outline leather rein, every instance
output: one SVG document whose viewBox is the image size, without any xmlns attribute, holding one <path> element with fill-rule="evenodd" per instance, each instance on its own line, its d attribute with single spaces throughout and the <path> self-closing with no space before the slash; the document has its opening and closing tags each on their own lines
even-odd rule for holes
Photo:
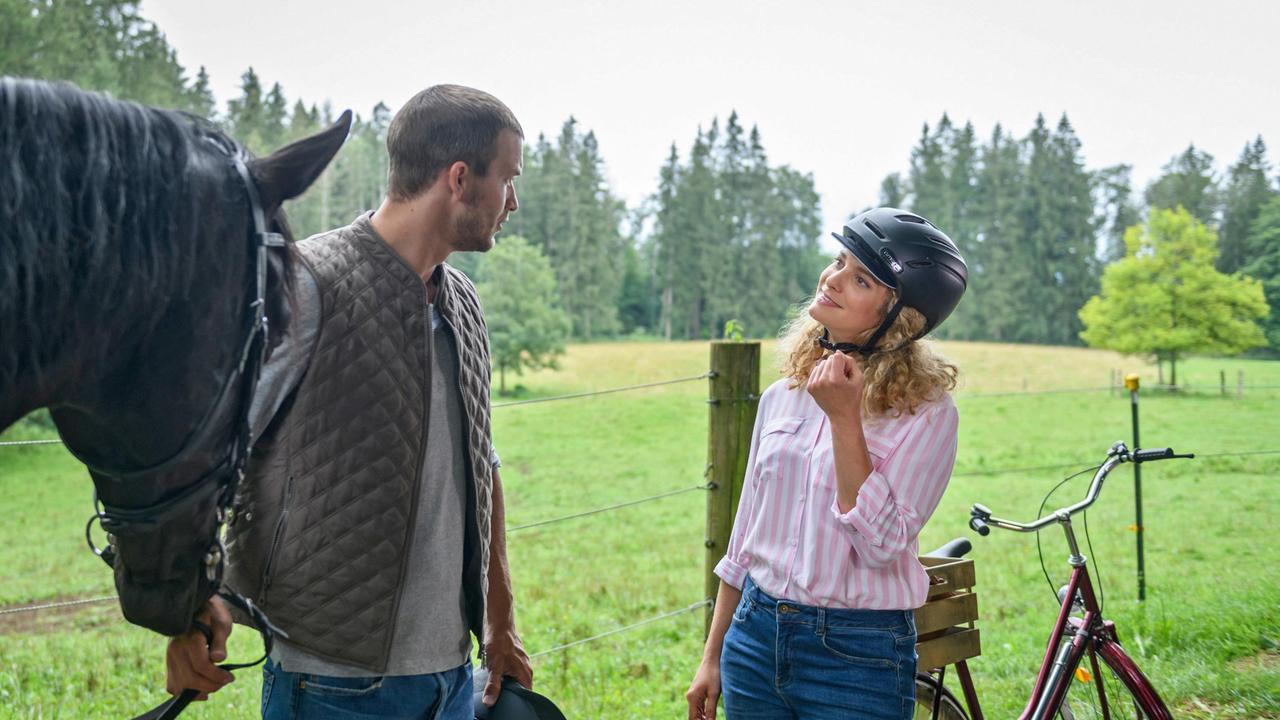
<svg viewBox="0 0 1280 720">
<path fill-rule="evenodd" d="M 143 508 L 124 508 L 105 503 L 95 495 L 95 512 L 85 529 L 89 548 L 113 569 L 118 555 L 115 537 L 153 529 L 216 493 L 217 521 L 203 562 L 206 579 L 216 595 L 247 615 L 261 635 L 265 654 L 251 663 L 222 663 L 219 668 L 229 671 L 260 665 L 270 654 L 275 636 L 287 637 L 250 600 L 222 584 L 227 554 L 222 538 L 223 528 L 235 522 L 235 496 L 244 477 L 251 444 L 250 411 L 252 396 L 263 367 L 268 346 L 269 323 L 266 311 L 268 253 L 287 253 L 284 235 L 268 231 L 266 217 L 256 186 L 239 148 L 222 136 L 206 135 L 204 139 L 229 155 L 246 190 L 252 215 L 251 257 L 255 293 L 245 312 L 246 331 L 236 370 L 227 377 L 197 430 L 176 454 L 152 467 L 137 471 L 117 472 L 102 468 L 76 455 L 93 472 L 120 480 L 143 479 L 179 465 L 190 453 L 200 450 L 218 428 L 216 420 L 225 416 L 230 402 L 236 402 L 234 418 L 240 420 L 232 443 L 227 447 L 218 464 L 177 495 Z M 178 716 L 198 694 L 194 689 L 187 689 L 134 720 L 169 720 Z M 107 532 L 108 546 L 100 550 L 89 535 L 95 521 Z M 212 643 L 212 629 L 193 618 L 192 624 Z M 233 390 L 238 379 L 238 392 Z"/>
</svg>

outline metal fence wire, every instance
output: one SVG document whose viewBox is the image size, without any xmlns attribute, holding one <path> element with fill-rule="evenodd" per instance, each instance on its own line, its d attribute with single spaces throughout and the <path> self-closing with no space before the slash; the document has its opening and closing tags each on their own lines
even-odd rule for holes
<svg viewBox="0 0 1280 720">
<path fill-rule="evenodd" d="M 712 489 L 711 484 L 705 482 L 648 496 L 509 527 L 505 530 L 510 533 L 554 525 L 649 503 L 689 493 Z M 713 605 L 712 599 L 704 599 L 680 608 L 675 608 L 637 622 L 622 626 L 594 635 L 551 647 L 530 655 L 535 660 L 579 646 L 640 628 L 657 622 L 686 614 Z M 699 375 L 605 389 L 493 404 L 493 409 L 587 398 L 675 384 L 699 381 L 713 377 L 712 371 Z M 0 616 L 22 614 L 115 601 L 115 594 L 56 602 L 0 609 Z M 1020 473 L 1024 474 L 1087 467 L 1088 461 L 1037 466 L 969 470 L 953 473 L 953 477 L 994 475 Z M 1103 392 L 1116 390 L 1111 386 L 1049 390 L 960 394 L 959 398 L 986 398 Z M 1197 453 L 1198 457 L 1236 457 L 1280 454 L 1280 449 L 1206 453 Z M 0 441 L 0 448 L 53 445 L 63 444 L 60 439 L 34 439 L 30 440 Z M 1274 389 L 1280 385 L 1251 385 L 1246 389 Z"/>
</svg>

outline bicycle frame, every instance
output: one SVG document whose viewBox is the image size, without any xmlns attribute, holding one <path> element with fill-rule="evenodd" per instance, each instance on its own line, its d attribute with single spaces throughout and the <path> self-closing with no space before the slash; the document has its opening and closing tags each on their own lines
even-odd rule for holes
<svg viewBox="0 0 1280 720">
<path fill-rule="evenodd" d="M 1102 669 L 1098 664 L 1097 656 L 1102 655 L 1129 686 L 1133 688 L 1145 712 L 1154 720 L 1172 720 L 1172 716 L 1151 684 L 1129 657 L 1119 650 L 1119 640 L 1113 623 L 1104 619 L 1085 562 L 1080 558 L 1080 564 L 1074 564 L 1071 579 L 1046 649 L 1031 696 L 1020 720 L 1048 720 L 1058 712 L 1078 668 L 1089 649 L 1093 649 L 1091 671 L 1105 705 L 1105 687 L 1102 683 Z M 1077 599 L 1081 600 L 1085 611 L 1081 618 L 1072 617 L 1071 612 Z"/>
<path fill-rule="evenodd" d="M 989 525 L 1020 532 L 1038 532 L 1055 523 L 1063 528 L 1071 554 L 1068 559 L 1072 572 L 1027 705 L 1019 716 L 1020 720 L 1050 720 L 1061 710 L 1077 670 L 1088 652 L 1096 690 L 1106 717 L 1107 707 L 1103 670 L 1098 656 L 1131 692 L 1140 708 L 1151 720 L 1172 720 L 1172 715 L 1147 678 L 1122 649 L 1113 622 L 1104 619 L 1088 570 L 1086 558 L 1081 554 L 1071 522 L 1071 515 L 1085 510 L 1096 501 L 1106 477 L 1112 469 L 1123 462 L 1195 456 L 1178 456 L 1168 449 L 1130 453 L 1123 443 L 1115 443 L 1108 454 L 1108 458 L 1098 470 L 1084 500 L 1031 523 L 1024 524 L 992 517 L 989 509 L 975 504 L 969 525 L 981 534 L 987 534 Z M 961 672 L 961 684 L 971 712 L 977 709 L 976 694 L 967 672 Z M 1085 611 L 1079 618 L 1072 615 L 1077 605 Z"/>
</svg>

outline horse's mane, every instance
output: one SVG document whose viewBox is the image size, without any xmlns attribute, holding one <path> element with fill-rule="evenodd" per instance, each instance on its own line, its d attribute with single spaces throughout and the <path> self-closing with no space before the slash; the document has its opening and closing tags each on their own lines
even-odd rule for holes
<svg viewBox="0 0 1280 720">
<path fill-rule="evenodd" d="M 78 90 L 72 86 L 0 77 L 0 268 L 0 388 L 12 388 L 19 372 L 44 371 L 73 332 L 109 344 L 110 316 L 131 313 L 139 332 L 146 332 L 169 300 L 186 294 L 197 272 L 216 272 L 219 268 L 197 265 L 234 253 L 197 252 L 200 185 L 226 186 L 220 174 L 199 171 L 214 156 L 200 148 L 204 136 L 221 135 L 206 122 L 178 112 L 159 110 Z"/>
</svg>

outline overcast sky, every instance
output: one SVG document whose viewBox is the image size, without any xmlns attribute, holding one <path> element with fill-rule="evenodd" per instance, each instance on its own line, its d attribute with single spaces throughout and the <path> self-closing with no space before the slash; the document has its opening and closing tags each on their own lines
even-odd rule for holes
<svg viewBox="0 0 1280 720">
<path fill-rule="evenodd" d="M 1271 159 L 1280 158 L 1280 2 L 1088 1 L 819 2 L 542 0 L 433 2 L 390 0 L 143 0 L 142 13 L 162 28 L 190 73 L 206 65 L 220 106 L 236 94 L 240 75 L 251 65 L 268 85 L 278 81 L 292 100 L 324 101 L 365 114 L 380 100 L 394 109 L 427 85 L 445 82 L 472 85 L 496 94 L 517 113 L 531 141 L 541 131 L 553 136 L 570 114 L 597 134 L 613 188 L 633 206 L 656 188 L 658 170 L 674 140 L 684 157 L 698 126 L 736 109 L 746 125 L 758 124 L 771 161 L 812 173 L 822 198 L 825 223 L 835 229 L 849 212 L 874 203 L 885 174 L 905 170 L 922 125 L 947 112 L 959 125 L 969 119 L 984 139 L 997 121 L 1022 137 L 1041 111 L 1052 123 L 1066 111 L 1079 134 L 1088 168 L 1130 162 L 1139 188 L 1191 142 L 1214 154 L 1221 172 L 1258 133 L 1271 144 Z"/>
</svg>

